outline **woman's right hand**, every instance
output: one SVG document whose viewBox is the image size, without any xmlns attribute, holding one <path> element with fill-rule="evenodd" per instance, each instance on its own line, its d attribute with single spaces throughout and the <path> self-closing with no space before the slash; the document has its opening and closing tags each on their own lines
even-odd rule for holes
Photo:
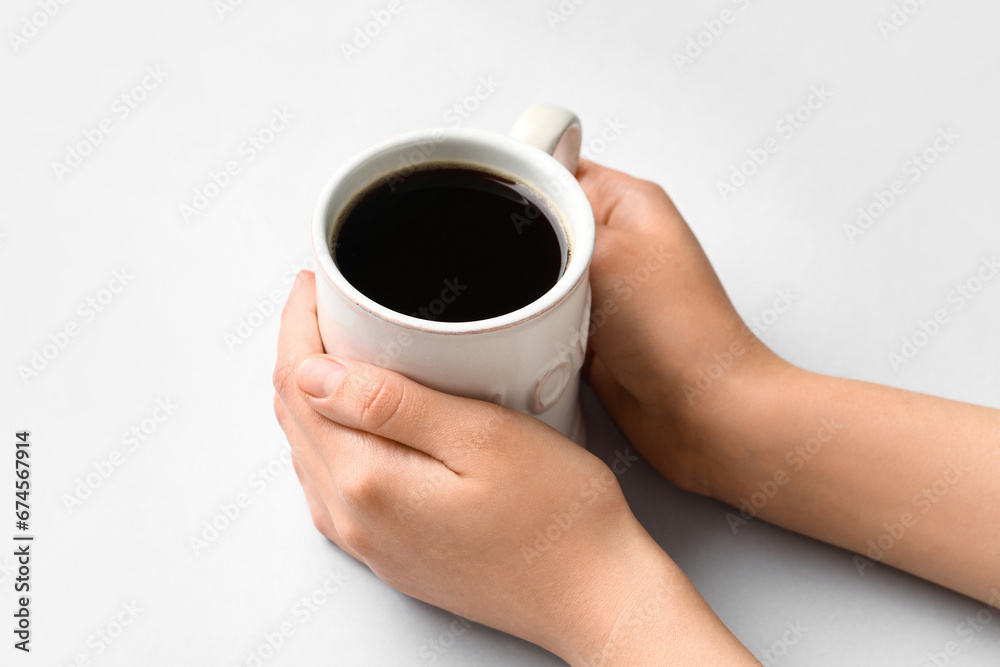
<svg viewBox="0 0 1000 667">
<path fill-rule="evenodd" d="M 713 438 L 708 426 L 726 421 L 735 392 L 751 383 L 748 378 L 788 366 L 766 348 L 741 321 L 695 236 L 661 186 L 584 160 L 576 174 L 593 207 L 597 226 L 597 239 L 591 273 L 593 295 L 588 380 L 609 412 L 641 454 L 669 480 L 687 490 L 708 494 L 738 457 Z"/>
<path fill-rule="evenodd" d="M 592 350 L 588 379 L 608 411 L 646 459 L 671 481 L 685 489 L 712 496 L 737 508 L 726 517 L 734 531 L 756 517 L 856 552 L 854 564 L 860 574 L 882 561 L 995 606 L 1000 598 L 1000 411 L 878 385 L 817 374 L 790 365 L 768 350 L 742 323 L 700 246 L 667 195 L 658 186 L 585 161 L 577 174 L 594 208 L 598 234 L 590 281 L 594 292 Z M 990 275 L 996 258 L 984 259 L 976 275 Z"/>
</svg>

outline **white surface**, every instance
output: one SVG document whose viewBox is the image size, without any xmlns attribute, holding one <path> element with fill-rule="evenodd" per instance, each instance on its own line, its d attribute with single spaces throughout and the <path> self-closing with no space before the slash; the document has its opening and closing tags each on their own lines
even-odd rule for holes
<svg viewBox="0 0 1000 667">
<path fill-rule="evenodd" d="M 287 448 L 272 414 L 270 378 L 278 319 L 272 312 L 235 351 L 224 340 L 275 289 L 283 296 L 309 252 L 309 213 L 322 184 L 343 160 L 378 139 L 406 130 L 450 123 L 452 106 L 475 94 L 481 78 L 496 82 L 464 124 L 503 132 L 529 103 L 547 101 L 573 108 L 583 120 L 585 147 L 611 121 L 624 127 L 611 144 L 590 146 L 592 157 L 665 184 L 705 246 L 742 315 L 757 318 L 783 289 L 797 300 L 762 336 L 780 354 L 811 369 L 885 383 L 992 406 L 1000 405 L 1000 279 L 986 285 L 974 301 L 955 313 L 947 294 L 1000 247 L 997 205 L 999 4 L 985 0 L 929 3 L 886 40 L 876 24 L 891 15 L 893 2 L 586 2 L 553 28 L 546 17 L 560 2 L 409 1 L 372 42 L 348 63 L 339 45 L 386 3 L 244 2 L 220 20 L 210 0 L 157 4 L 105 0 L 67 4 L 16 54 L 6 37 L 0 49 L 0 234 L 3 437 L 31 428 L 35 469 L 34 651 L 29 658 L 2 646 L 2 664 L 69 665 L 82 653 L 96 665 L 246 665 L 248 651 L 287 619 L 296 631 L 266 665 L 430 665 L 422 646 L 448 632 L 451 616 L 399 595 L 341 554 L 313 530 L 295 476 L 285 465 L 270 483 L 256 473 Z M 996 665 L 1000 651 L 1000 617 L 966 643 L 956 629 L 984 606 L 880 565 L 859 576 L 849 554 L 756 521 L 732 535 L 722 505 L 680 493 L 643 465 L 621 478 L 635 512 L 743 642 L 757 653 L 780 640 L 787 621 L 809 628 L 777 665 L 921 665 L 952 640 L 962 649 L 949 665 Z M 863 237 L 850 244 L 843 229 L 877 189 L 885 189 L 943 127 L 952 127 L 961 138 Z M 776 121 L 807 100 L 811 86 L 826 86 L 834 95 L 729 201 L 722 202 L 715 186 L 751 149 L 778 135 Z M 475 626 L 435 659 L 438 665 L 556 665 L 559 660 L 518 640 Z M 72 514 L 62 498 L 165 398 L 180 407 Z M 912 362 L 894 371 L 886 355 L 939 307 L 953 313 L 949 322 Z M 178 207 L 231 159 L 242 169 L 208 208 L 185 225 Z M 691 66 L 680 73 L 672 55 L 726 7 L 736 19 Z M 115 130 L 61 183 L 52 164 L 106 116 Z M 197 557 L 188 540 L 240 493 L 252 500 L 228 530 Z M 72 320 L 82 329 L 39 376 L 23 383 L 16 369 Z M 627 445 L 588 395 L 591 448 L 606 458 Z M 168 76 L 123 120 L 111 104 L 140 81 L 146 66 L 160 67 Z M 295 118 L 252 162 L 240 150 L 241 141 L 267 124 L 277 107 Z M 98 657 L 90 638 L 132 600 L 142 608 L 137 620 Z M 76 310 L 125 267 L 135 278 L 92 322 Z M 294 605 L 322 584 L 329 568 L 350 577 L 304 624 Z M 0 22 L 5 34 L 39 9 L 35 0 L 6 1 Z M 11 581 L 2 573 L 2 616 L 12 611 Z"/>
</svg>

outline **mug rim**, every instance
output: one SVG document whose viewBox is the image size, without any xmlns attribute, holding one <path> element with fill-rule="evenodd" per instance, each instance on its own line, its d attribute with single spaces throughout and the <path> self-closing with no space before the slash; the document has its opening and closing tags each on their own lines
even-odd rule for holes
<svg viewBox="0 0 1000 667">
<path fill-rule="evenodd" d="M 549 153 L 518 139 L 486 130 L 466 128 L 435 128 L 407 132 L 381 141 L 356 154 L 338 169 L 325 184 L 313 211 L 311 242 L 320 272 L 327 285 L 371 316 L 405 329 L 429 333 L 448 334 L 482 333 L 508 328 L 538 317 L 567 298 L 586 277 L 593 253 L 596 232 L 592 209 L 585 193 L 573 174 Z M 512 153 L 517 157 L 535 162 L 563 185 L 563 190 L 556 195 L 549 194 L 543 186 L 517 174 L 511 174 L 548 199 L 556 207 L 572 239 L 572 248 L 565 270 L 553 286 L 537 299 L 519 309 L 490 318 L 463 322 L 450 322 L 427 320 L 396 312 L 366 296 L 347 281 L 336 265 L 329 250 L 327 225 L 332 197 L 346 177 L 369 161 L 429 139 L 436 142 L 461 141 L 473 144 L 485 144 L 492 148 Z M 560 203 L 561 196 L 576 199 L 586 213 L 586 220 L 574 220 Z M 417 164 L 460 163 L 496 170 L 487 160 L 428 160 Z M 389 169 L 384 175 L 391 173 L 397 169 Z"/>
</svg>

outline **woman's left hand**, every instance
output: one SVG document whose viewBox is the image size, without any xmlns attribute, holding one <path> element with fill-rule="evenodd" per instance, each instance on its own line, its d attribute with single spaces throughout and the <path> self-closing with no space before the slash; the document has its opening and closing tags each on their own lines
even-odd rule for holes
<svg viewBox="0 0 1000 667">
<path fill-rule="evenodd" d="M 536 419 L 493 404 L 440 393 L 380 367 L 324 355 L 318 328 L 313 274 L 299 275 L 283 313 L 274 378 L 276 415 L 290 443 L 297 472 L 317 528 L 343 550 L 369 567 L 382 580 L 408 595 L 539 644 L 575 664 L 588 664 L 624 640 L 634 606 L 654 596 L 661 607 L 698 594 L 635 519 L 623 496 L 614 473 L 596 457 Z"/>
</svg>

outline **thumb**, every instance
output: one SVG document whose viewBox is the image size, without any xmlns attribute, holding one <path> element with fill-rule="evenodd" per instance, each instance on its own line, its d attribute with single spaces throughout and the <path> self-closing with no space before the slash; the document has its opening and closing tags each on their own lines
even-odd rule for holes
<svg viewBox="0 0 1000 667">
<path fill-rule="evenodd" d="M 660 340 L 672 325 L 668 318 L 663 289 L 653 284 L 662 278 L 651 271 L 636 277 L 636 270 L 649 264 L 651 251 L 659 250 L 643 243 L 636 243 L 632 234 L 617 229 L 599 227 L 590 274 L 592 297 L 591 329 L 588 346 L 633 394 L 640 395 L 643 388 L 635 379 L 647 377 L 651 342 Z"/>
<path fill-rule="evenodd" d="M 464 442 L 456 442 L 456 433 L 480 433 L 492 427 L 497 433 L 484 434 L 485 438 L 500 437 L 500 421 L 492 412 L 504 409 L 487 402 L 453 396 L 428 388 L 400 374 L 374 365 L 327 355 L 317 355 L 305 359 L 297 370 L 297 383 L 311 407 L 328 419 L 341 425 L 390 439 L 428 454 L 459 473 L 455 466 L 465 467 L 469 449 Z"/>
</svg>

